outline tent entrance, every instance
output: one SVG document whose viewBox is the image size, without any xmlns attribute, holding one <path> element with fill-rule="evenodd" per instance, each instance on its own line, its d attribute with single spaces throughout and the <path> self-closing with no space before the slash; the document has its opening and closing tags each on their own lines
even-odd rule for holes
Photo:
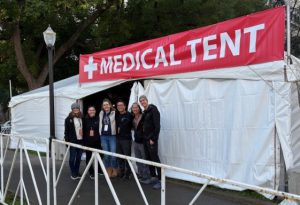
<svg viewBox="0 0 300 205">
<path fill-rule="evenodd" d="M 114 87 L 105 90 L 88 96 L 82 99 L 84 113 L 86 114 L 87 112 L 88 107 L 92 105 L 95 106 L 96 110 L 98 115 L 100 111 L 103 99 L 108 98 L 112 103 L 115 108 L 116 108 L 116 102 L 120 99 L 124 100 L 126 102 L 127 106 L 129 101 L 131 90 L 131 89 L 135 81 L 129 81 L 131 82 L 126 82 Z"/>
</svg>

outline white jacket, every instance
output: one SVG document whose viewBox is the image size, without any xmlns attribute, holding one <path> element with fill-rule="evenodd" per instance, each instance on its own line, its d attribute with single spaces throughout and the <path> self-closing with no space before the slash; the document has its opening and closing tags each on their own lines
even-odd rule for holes
<svg viewBox="0 0 300 205">
<path fill-rule="evenodd" d="M 113 109 L 110 113 L 109 118 L 110 118 L 111 128 L 111 133 L 112 135 L 116 135 L 116 126 L 115 113 L 116 113 Z M 101 135 L 102 130 L 102 126 L 103 127 L 102 123 L 104 112 L 102 109 L 101 112 L 99 114 L 99 132 L 101 136 L 102 134 Z"/>
</svg>

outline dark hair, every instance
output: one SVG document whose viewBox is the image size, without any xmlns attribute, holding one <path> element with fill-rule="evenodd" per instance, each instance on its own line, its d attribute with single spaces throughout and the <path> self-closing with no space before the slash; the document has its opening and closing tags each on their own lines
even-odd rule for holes
<svg viewBox="0 0 300 205">
<path fill-rule="evenodd" d="M 142 114 L 142 110 L 140 106 L 137 102 L 134 102 L 131 107 L 131 112 L 133 116 L 134 114 L 132 110 L 133 105 L 137 105 L 139 109 L 139 113 Z"/>
<path fill-rule="evenodd" d="M 88 105 L 86 116 L 85 114 L 85 118 L 89 118 L 88 110 L 91 108 L 94 108 L 96 112 L 96 107 L 94 105 L 90 105 L 89 107 Z"/>
<path fill-rule="evenodd" d="M 96 107 L 93 105 L 89 105 L 91 106 L 88 106 L 87 110 L 91 109 L 89 108 L 94 108 L 96 111 Z"/>
<path fill-rule="evenodd" d="M 124 100 L 123 99 L 119 99 L 116 103 L 116 105 L 119 103 L 123 103 L 126 107 L 126 104 Z"/>
</svg>

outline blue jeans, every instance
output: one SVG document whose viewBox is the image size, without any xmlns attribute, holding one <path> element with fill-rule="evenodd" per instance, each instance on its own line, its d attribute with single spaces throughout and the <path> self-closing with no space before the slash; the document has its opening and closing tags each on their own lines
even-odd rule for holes
<svg viewBox="0 0 300 205">
<path fill-rule="evenodd" d="M 74 147 L 70 147 L 70 149 L 69 164 L 71 171 L 71 175 L 73 176 L 77 176 L 79 174 L 80 162 L 81 162 L 82 150 Z"/>
<path fill-rule="evenodd" d="M 114 135 L 110 136 L 106 135 L 101 135 L 101 145 L 103 150 L 106 151 L 114 153 L 116 153 L 116 136 Z M 110 167 L 115 168 L 117 168 L 117 162 L 116 157 L 108 156 L 109 155 L 104 155 L 103 160 L 104 158 L 104 164 L 106 168 Z"/>
</svg>

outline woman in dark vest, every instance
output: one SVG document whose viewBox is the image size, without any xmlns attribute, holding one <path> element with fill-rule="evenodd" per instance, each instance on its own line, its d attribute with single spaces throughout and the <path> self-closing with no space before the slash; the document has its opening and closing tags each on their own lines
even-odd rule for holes
<svg viewBox="0 0 300 205">
<path fill-rule="evenodd" d="M 88 147 L 97 149 L 101 149 L 99 129 L 99 116 L 96 116 L 96 110 L 94 106 L 90 106 L 89 108 L 88 106 L 88 111 L 87 115 L 84 120 L 83 127 L 83 133 L 84 145 Z M 88 164 L 91 158 L 92 154 L 92 152 L 90 151 L 86 151 L 86 165 Z M 93 163 L 89 169 L 90 178 L 93 179 L 94 179 L 94 167 Z M 101 170 L 99 165 L 98 172 L 101 173 Z"/>
</svg>

